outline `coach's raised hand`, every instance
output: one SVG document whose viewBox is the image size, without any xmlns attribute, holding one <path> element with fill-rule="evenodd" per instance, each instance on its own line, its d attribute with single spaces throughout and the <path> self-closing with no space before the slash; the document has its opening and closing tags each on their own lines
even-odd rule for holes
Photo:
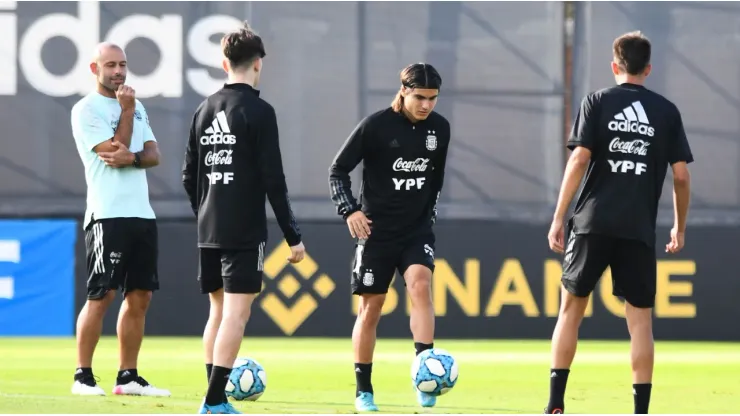
<svg viewBox="0 0 740 416">
<path fill-rule="evenodd" d="M 135 110 L 135 91 L 132 87 L 125 85 L 120 85 L 116 92 L 116 97 L 123 111 L 124 110 Z"/>
<path fill-rule="evenodd" d="M 356 211 L 350 215 L 347 219 L 348 227 L 353 238 L 367 239 L 371 232 L 370 229 L 371 220 L 367 218 L 365 214 L 361 211 Z"/>
</svg>

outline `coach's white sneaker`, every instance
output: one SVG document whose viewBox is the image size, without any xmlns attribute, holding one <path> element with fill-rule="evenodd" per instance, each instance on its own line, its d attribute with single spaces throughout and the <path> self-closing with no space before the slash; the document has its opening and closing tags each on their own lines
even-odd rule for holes
<svg viewBox="0 0 740 416">
<path fill-rule="evenodd" d="M 113 394 L 118 395 L 134 395 L 139 396 L 162 397 L 168 397 L 172 395 L 169 390 L 157 388 L 147 382 L 144 378 L 139 376 L 135 379 L 125 384 L 120 384 L 113 387 Z"/>
<path fill-rule="evenodd" d="M 90 380 L 79 380 L 75 381 L 73 385 L 71 390 L 72 394 L 76 395 L 89 396 L 105 396 L 106 394 L 104 390 L 99 386 L 97 384 L 94 379 L 90 378 Z"/>
</svg>

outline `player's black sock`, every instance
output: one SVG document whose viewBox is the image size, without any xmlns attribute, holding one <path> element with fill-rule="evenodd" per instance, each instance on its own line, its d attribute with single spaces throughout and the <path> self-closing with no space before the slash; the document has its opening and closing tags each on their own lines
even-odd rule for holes
<svg viewBox="0 0 740 416">
<path fill-rule="evenodd" d="M 205 364 L 206 368 L 207 376 L 207 382 L 210 382 L 210 380 L 213 368 L 213 364 L 211 363 L 209 364 Z"/>
<path fill-rule="evenodd" d="M 650 382 L 645 384 L 633 384 L 634 404 L 634 414 L 647 414 L 649 406 L 651 394 L 652 385 Z"/>
<path fill-rule="evenodd" d="M 546 411 L 547 414 L 552 414 L 557 411 L 560 413 L 564 413 L 564 396 L 570 369 L 550 369 L 550 396 L 548 405 Z"/>
<path fill-rule="evenodd" d="M 210 377 L 206 398 L 206 404 L 210 406 L 218 405 L 224 403 L 225 393 L 225 389 L 232 369 L 213 365 L 212 369 L 211 378 Z"/>
<path fill-rule="evenodd" d="M 207 382 L 210 382 L 210 380 L 213 368 L 213 364 L 211 363 L 207 364 L 205 364 L 206 368 L 207 376 Z M 223 402 L 227 402 L 228 400 L 228 396 L 227 398 L 226 393 L 224 390 L 223 398 Z"/>
<path fill-rule="evenodd" d="M 355 363 L 354 365 L 355 369 L 356 381 L 356 398 L 360 392 L 374 393 L 371 381 L 372 367 L 372 363 L 367 364 Z"/>
<path fill-rule="evenodd" d="M 77 368 L 75 373 L 74 376 L 74 381 L 81 381 L 85 379 L 93 379 L 93 375 L 92 368 Z"/>
<path fill-rule="evenodd" d="M 116 381 L 116 385 L 124 385 L 137 380 L 138 376 L 137 369 L 126 369 L 122 370 L 119 370 Z"/>
<path fill-rule="evenodd" d="M 416 355 L 418 355 L 422 352 L 429 349 L 432 349 L 434 344 L 433 343 L 429 344 L 419 343 L 421 342 L 415 342 L 414 344 L 416 352 Z"/>
</svg>

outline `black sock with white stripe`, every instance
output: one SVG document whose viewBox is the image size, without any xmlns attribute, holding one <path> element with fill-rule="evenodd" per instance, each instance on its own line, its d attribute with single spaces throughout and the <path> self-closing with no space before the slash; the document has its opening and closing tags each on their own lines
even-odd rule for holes
<svg viewBox="0 0 740 416">
<path fill-rule="evenodd" d="M 550 369 L 550 395 L 548 404 L 545 413 L 550 414 L 560 414 L 564 413 L 564 397 L 568 378 L 570 370 L 568 369 Z"/>
<path fill-rule="evenodd" d="M 117 377 L 116 381 L 116 385 L 125 385 L 133 381 L 136 381 L 138 377 L 138 373 L 137 369 L 125 369 L 119 371 Z"/>
</svg>

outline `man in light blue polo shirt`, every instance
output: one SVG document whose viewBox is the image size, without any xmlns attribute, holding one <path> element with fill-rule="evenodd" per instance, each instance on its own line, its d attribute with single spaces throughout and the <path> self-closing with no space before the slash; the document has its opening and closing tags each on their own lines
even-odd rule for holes
<svg viewBox="0 0 740 416">
<path fill-rule="evenodd" d="M 92 369 L 93 355 L 102 330 L 103 317 L 114 298 L 117 289 L 122 288 L 124 299 L 120 311 L 117 329 L 120 352 L 119 373 L 112 393 L 126 395 L 169 396 L 170 392 L 153 386 L 137 373 L 137 360 L 143 337 L 146 313 L 153 291 L 159 289 L 157 265 L 158 245 L 156 220 L 149 199 L 146 169 L 159 165 L 159 150 L 143 105 L 135 97 L 135 91 L 125 84 L 127 69 L 125 52 L 118 46 L 110 43 L 102 43 L 97 47 L 94 59 L 90 67 L 97 80 L 97 88 L 79 101 L 71 110 L 71 125 L 77 149 L 84 166 L 87 189 L 87 206 L 83 226 L 85 231 L 88 276 L 87 285 L 87 301 L 79 315 L 77 323 L 77 341 L 78 363 L 71 393 L 82 395 L 105 395 L 105 391 L 97 385 Z"/>
</svg>

